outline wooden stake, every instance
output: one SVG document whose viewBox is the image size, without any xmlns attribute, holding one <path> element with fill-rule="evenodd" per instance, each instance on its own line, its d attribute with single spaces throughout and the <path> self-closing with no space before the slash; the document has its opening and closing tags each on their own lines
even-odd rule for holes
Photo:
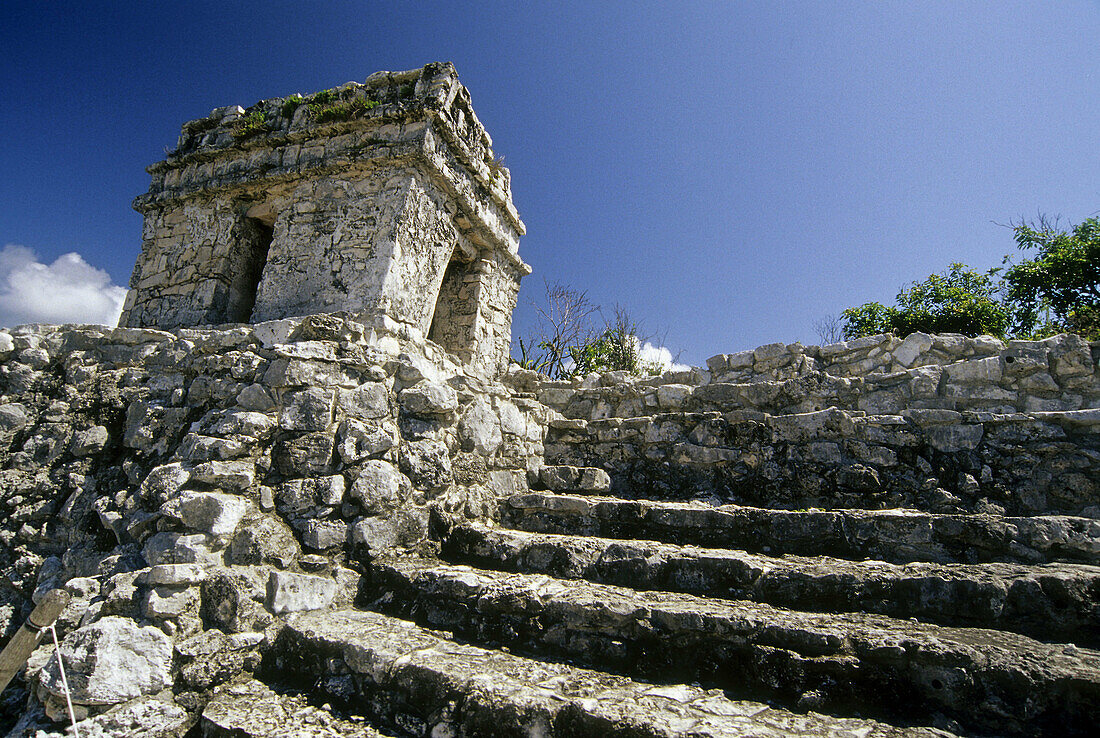
<svg viewBox="0 0 1100 738">
<path fill-rule="evenodd" d="M 0 692 L 2 692 L 26 662 L 32 652 L 37 646 L 43 634 L 42 631 L 54 623 L 70 601 L 70 593 L 63 589 L 54 589 L 47 593 L 29 616 L 27 620 L 14 635 L 0 654 Z"/>
</svg>

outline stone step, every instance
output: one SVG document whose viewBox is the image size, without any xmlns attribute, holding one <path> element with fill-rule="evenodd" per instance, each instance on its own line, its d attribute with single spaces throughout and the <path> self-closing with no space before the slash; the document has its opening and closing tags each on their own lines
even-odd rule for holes
<svg viewBox="0 0 1100 738">
<path fill-rule="evenodd" d="M 645 590 L 661 590 L 757 601 L 794 609 L 830 612 L 869 612 L 960 627 L 980 627 L 1014 631 L 1037 639 L 1064 641 L 1092 647 L 1100 646 L 1100 567 L 1065 563 L 1030 565 L 999 563 L 977 564 L 942 564 L 919 562 L 900 565 L 877 561 L 856 562 L 826 557 L 770 556 L 725 549 L 711 549 L 639 540 L 635 541 L 527 532 L 469 523 L 455 527 L 442 546 L 446 560 L 512 572 L 548 574 L 560 578 L 575 578 Z"/>
<path fill-rule="evenodd" d="M 826 614 L 791 611 L 755 602 L 718 600 L 677 593 L 651 592 L 538 575 L 509 574 L 410 558 L 374 562 L 365 594 L 375 597 L 373 607 L 483 643 L 493 643 L 549 658 L 565 659 L 654 681 L 711 684 L 744 698 L 771 700 L 789 707 L 915 723 L 955 721 L 965 730 L 1006 735 L 1092 735 L 1100 692 L 1100 653 L 1071 645 L 1048 644 L 1000 631 L 943 627 L 866 614 Z"/>
<path fill-rule="evenodd" d="M 532 492 L 510 496 L 501 507 L 502 523 L 526 531 L 665 541 L 671 543 L 738 549 L 775 555 L 789 554 L 857 559 L 873 558 L 896 563 L 916 561 L 974 563 L 998 561 L 1033 563 L 1060 561 L 1100 564 L 1100 519 L 1065 516 L 1007 517 L 987 515 L 943 515 L 904 509 L 882 510 L 780 510 L 732 505 L 713 506 L 692 502 L 679 503 Z"/>
<path fill-rule="evenodd" d="M 299 738 L 392 738 L 392 734 L 381 733 L 361 719 L 357 720 L 334 714 L 328 706 L 313 706 L 302 694 L 279 694 L 258 680 L 245 678 L 237 682 L 220 686 L 202 711 L 200 725 L 203 738 L 282 738 L 288 736 Z"/>
<path fill-rule="evenodd" d="M 440 633 L 375 612 L 346 610 L 293 614 L 274 643 L 273 668 L 285 673 L 296 672 L 335 701 L 350 702 L 401 735 L 454 736 L 609 738 L 613 736 L 659 738 L 809 737 L 863 738 L 952 736 L 945 731 L 926 728 L 898 727 L 865 719 L 832 717 L 811 712 L 800 714 L 758 702 L 728 698 L 721 691 L 679 684 L 658 685 L 560 663 L 544 662 L 501 651 L 461 644 Z"/>
</svg>

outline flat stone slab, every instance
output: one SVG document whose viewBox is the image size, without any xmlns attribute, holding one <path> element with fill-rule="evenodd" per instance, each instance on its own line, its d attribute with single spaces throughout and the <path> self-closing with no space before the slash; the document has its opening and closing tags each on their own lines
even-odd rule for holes
<svg viewBox="0 0 1100 738">
<path fill-rule="evenodd" d="M 736 599 L 748 599 L 794 609 L 830 612 L 870 612 L 904 618 L 913 617 L 944 625 L 1009 630 L 1044 640 L 1060 640 L 1093 647 L 1100 645 L 1100 567 L 1065 563 L 1026 565 L 1006 563 L 966 564 L 859 562 L 828 557 L 774 556 L 640 540 L 626 541 L 606 538 L 536 533 L 465 523 L 454 528 L 443 546 L 446 559 L 511 572 L 538 573 L 647 590 L 674 591 Z"/>
<path fill-rule="evenodd" d="M 1070 645 L 1044 643 L 1003 631 L 945 627 L 861 613 L 831 614 L 799 612 L 748 601 L 727 601 L 677 593 L 651 592 L 537 575 L 509 574 L 410 558 L 372 564 L 373 596 L 389 611 L 484 642 L 493 642 L 654 680 L 716 684 L 741 696 L 777 700 L 783 703 L 919 723 L 938 713 L 974 731 L 1008 735 L 1042 735 L 1057 725 L 1057 735 L 1089 735 L 1100 698 L 1100 653 Z"/>
<path fill-rule="evenodd" d="M 882 510 L 822 510 L 792 511 L 733 505 L 711 506 L 700 503 L 679 503 L 533 492 L 511 496 L 501 508 L 504 523 L 527 531 L 666 541 L 672 543 L 741 549 L 775 555 L 790 554 L 858 559 L 870 558 L 899 563 L 917 561 L 973 563 L 995 561 L 1038 563 L 1063 560 L 1100 565 L 1100 519 L 1065 516 L 1012 517 L 935 514 L 906 509 Z"/>
<path fill-rule="evenodd" d="M 757 702 L 729 699 L 720 691 L 685 685 L 657 685 L 558 663 L 542 662 L 499 651 L 461 644 L 408 622 L 372 612 L 344 611 L 292 615 L 275 646 L 284 668 L 307 670 L 323 684 L 355 684 L 350 699 L 377 712 L 382 720 L 400 724 L 408 734 L 442 736 L 547 737 L 560 736 L 604 738 L 622 736 L 722 738 L 747 737 L 767 738 L 794 737 L 877 738 L 891 736 L 951 736 L 943 731 L 919 728 L 900 728 L 866 719 L 838 718 L 814 713 L 798 714 Z"/>
<path fill-rule="evenodd" d="M 289 735 L 298 738 L 389 738 L 361 720 L 355 721 L 335 714 L 330 710 L 311 705 L 303 695 L 277 693 L 261 682 L 253 679 L 247 679 L 219 687 L 202 712 L 201 725 L 203 738 L 282 738 Z"/>
</svg>

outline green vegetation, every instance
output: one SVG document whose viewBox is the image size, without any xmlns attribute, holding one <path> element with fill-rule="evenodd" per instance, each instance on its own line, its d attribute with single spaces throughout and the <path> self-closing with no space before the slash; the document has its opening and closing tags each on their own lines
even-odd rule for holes
<svg viewBox="0 0 1100 738">
<path fill-rule="evenodd" d="M 238 121 L 233 131 L 233 135 L 237 140 L 241 140 L 269 131 L 270 127 L 267 121 L 267 115 L 265 111 L 254 111 Z"/>
<path fill-rule="evenodd" d="M 329 89 L 312 95 L 308 100 L 307 104 L 313 119 L 318 122 L 341 121 L 357 117 L 369 110 L 377 107 L 380 102 L 363 97 L 356 97 L 342 102 L 339 90 Z"/>
<path fill-rule="evenodd" d="M 944 273 L 931 275 L 923 282 L 915 282 L 907 289 L 901 289 L 896 298 L 897 305 L 888 307 L 876 302 L 866 303 L 858 307 L 846 309 L 841 313 L 845 321 L 844 333 L 847 338 L 890 332 L 902 337 L 914 332 L 937 333 L 961 333 L 973 336 L 984 334 L 1003 336 L 1009 325 L 1011 317 L 1010 311 L 998 298 L 998 284 L 995 279 L 997 269 L 981 274 L 961 263 L 954 263 Z"/>
<path fill-rule="evenodd" d="M 295 94 L 285 99 L 281 107 L 281 113 L 284 118 L 291 118 L 299 106 L 303 104 L 304 99 L 301 95 Z"/>
<path fill-rule="evenodd" d="M 1036 225 L 1020 224 L 1014 226 L 1016 243 L 1021 250 L 1037 249 L 1037 255 L 1008 269 L 1005 275 L 1006 297 L 1014 306 L 1015 328 L 1019 334 L 1049 334 L 1066 331 L 1078 333 L 1092 340 L 1100 340 L 1100 218 L 1089 218 L 1067 232 L 1041 218 Z"/>
<path fill-rule="evenodd" d="M 661 367 L 641 361 L 639 351 L 642 342 L 640 326 L 618 305 L 614 310 L 614 317 L 600 329 L 593 329 L 591 318 L 600 313 L 600 308 L 589 301 L 586 293 L 555 283 L 545 283 L 545 303 L 534 305 L 539 316 L 538 335 L 525 341 L 521 336 L 517 341 L 520 357 L 514 360 L 519 366 L 561 379 L 597 372 L 624 370 L 643 375 L 660 374 Z"/>
<path fill-rule="evenodd" d="M 1039 338 L 1063 332 L 1075 332 L 1091 340 L 1100 340 L 1100 218 L 1091 218 L 1067 231 L 1041 217 L 1036 224 L 1022 223 L 1013 225 L 1016 243 L 1021 250 L 1037 250 L 1036 256 L 1002 270 L 997 268 L 981 273 L 961 263 L 951 264 L 948 270 L 900 290 L 892 307 L 874 301 L 841 312 L 843 336 L 848 339 L 890 331 L 901 338 L 916 331 L 932 333 L 956 332 L 971 336 L 987 334 L 999 337 Z M 829 328 L 828 319 L 820 325 Z"/>
</svg>

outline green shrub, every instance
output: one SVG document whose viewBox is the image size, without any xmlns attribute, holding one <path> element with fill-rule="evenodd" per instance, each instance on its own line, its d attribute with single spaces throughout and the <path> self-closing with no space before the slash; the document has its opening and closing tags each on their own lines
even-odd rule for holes
<svg viewBox="0 0 1100 738">
<path fill-rule="evenodd" d="M 254 111 L 254 112 L 242 118 L 237 122 L 233 132 L 234 137 L 239 141 L 270 130 L 270 127 L 267 122 L 267 114 L 263 111 Z"/>
<path fill-rule="evenodd" d="M 890 332 L 901 338 L 914 332 L 937 333 L 959 333 L 971 336 L 986 334 L 1003 337 L 1010 325 L 1012 312 L 1009 306 L 999 299 L 1000 284 L 995 280 L 997 269 L 982 274 L 961 263 L 954 263 L 943 274 L 932 274 L 923 282 L 914 282 L 909 289 L 903 289 L 898 293 L 895 306 L 888 307 L 876 302 L 868 303 L 842 311 L 845 338 L 852 338 Z"/>
<path fill-rule="evenodd" d="M 308 106 L 315 121 L 320 122 L 338 121 L 347 120 L 361 115 L 367 111 L 376 107 L 381 103 L 377 101 L 362 97 L 356 97 L 347 102 L 333 101 L 336 95 L 328 95 L 333 91 L 326 91 L 312 97 Z"/>
<path fill-rule="evenodd" d="M 295 94 L 285 99 L 281 107 L 281 113 L 284 118 L 291 118 L 299 106 L 303 104 L 304 99 L 301 95 Z"/>
</svg>

